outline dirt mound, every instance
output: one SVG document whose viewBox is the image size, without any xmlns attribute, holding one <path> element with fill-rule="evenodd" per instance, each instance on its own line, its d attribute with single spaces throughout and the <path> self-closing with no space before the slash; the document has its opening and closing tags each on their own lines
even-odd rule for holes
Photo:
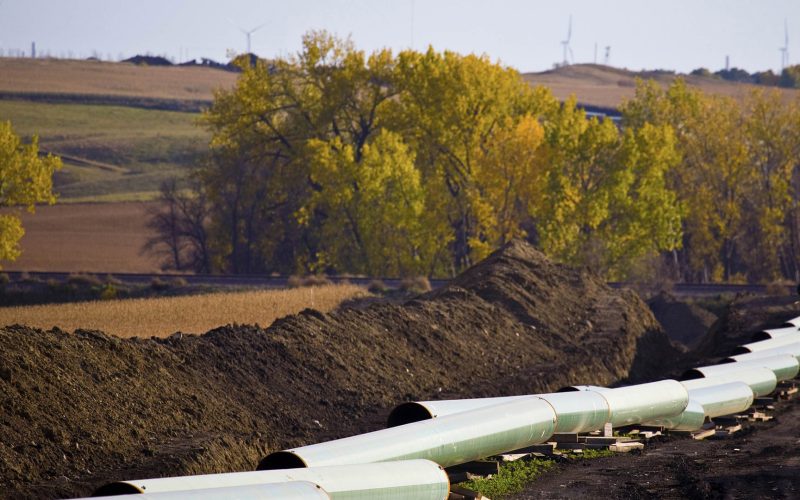
<svg viewBox="0 0 800 500">
<path fill-rule="evenodd" d="M 693 347 L 707 333 L 718 318 L 715 314 L 693 303 L 682 301 L 668 293 L 662 292 L 647 301 L 648 305 L 670 339 L 687 348 Z"/>
<path fill-rule="evenodd" d="M 800 315 L 800 305 L 793 296 L 777 297 L 740 296 L 733 299 L 718 321 L 706 335 L 697 342 L 696 348 L 691 351 L 687 357 L 694 364 L 706 364 L 727 356 L 739 345 L 752 342 L 753 334 L 763 329 L 779 327 L 787 320 Z"/>
<path fill-rule="evenodd" d="M 610 384 L 620 379 L 643 380 L 657 375 L 678 355 L 646 306 L 633 292 L 611 290 L 595 275 L 552 263 L 526 243 L 513 242 L 441 289 L 402 304 L 378 303 L 359 304 L 327 314 L 311 310 L 276 321 L 270 328 L 230 325 L 199 336 L 177 334 L 168 339 L 121 339 L 90 331 L 43 331 L 17 326 L 0 329 L 0 489 L 12 496 L 65 496 L 85 494 L 106 480 L 253 469 L 258 459 L 270 450 L 311 443 L 381 428 L 388 408 L 401 401 L 420 398 L 465 397 L 541 392 L 576 383 Z"/>
</svg>

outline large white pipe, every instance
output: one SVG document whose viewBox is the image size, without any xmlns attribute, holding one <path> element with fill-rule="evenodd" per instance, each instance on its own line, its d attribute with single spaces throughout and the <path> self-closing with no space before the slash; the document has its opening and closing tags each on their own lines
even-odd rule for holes
<svg viewBox="0 0 800 500">
<path fill-rule="evenodd" d="M 609 422 L 615 427 L 640 423 L 656 419 L 665 418 L 681 414 L 688 407 L 689 398 L 688 391 L 680 382 L 673 380 L 663 380 L 661 381 L 611 389 L 603 389 L 600 393 L 607 400 L 610 411 Z"/>
<path fill-rule="evenodd" d="M 96 497 L 101 499 L 160 500 L 184 500 L 190 498 L 194 500 L 329 500 L 333 498 L 319 486 L 311 482 L 305 481 L 290 481 L 281 483 L 250 485 L 171 491 L 125 494 Z"/>
<path fill-rule="evenodd" d="M 686 379 L 696 378 L 698 372 L 705 376 L 712 376 L 717 374 L 737 371 L 742 368 L 753 367 L 766 368 L 772 371 L 775 375 L 777 381 L 789 380 L 795 377 L 800 370 L 800 362 L 792 355 L 787 353 L 768 356 L 758 357 L 753 359 L 740 361 L 726 362 L 719 364 L 700 367 L 695 368 L 686 372 Z"/>
<path fill-rule="evenodd" d="M 149 493 L 183 492 L 185 498 L 193 498 L 195 490 L 261 486 L 298 481 L 306 481 L 320 486 L 333 499 L 341 500 L 373 498 L 392 499 L 418 498 L 428 500 L 442 500 L 449 496 L 449 478 L 440 466 L 428 460 L 408 460 L 404 461 L 295 469 L 243 472 L 134 480 L 111 483 L 100 488 L 95 492 L 96 496 Z"/>
<path fill-rule="evenodd" d="M 668 429 L 675 430 L 692 431 L 701 429 L 706 419 L 741 412 L 753 405 L 754 393 L 748 385 L 743 382 L 731 382 L 723 384 L 689 390 L 689 403 L 686 409 L 678 416 L 645 422 L 649 425 L 662 426 Z"/>
<path fill-rule="evenodd" d="M 792 335 L 787 335 L 777 338 L 771 338 L 767 340 L 763 340 L 742 345 L 734 349 L 734 354 L 744 354 L 748 352 L 755 352 L 780 347 L 799 342 L 799 338 Z"/>
<path fill-rule="evenodd" d="M 551 405 L 556 415 L 555 433 L 578 433 L 601 429 L 609 416 L 608 402 L 598 392 L 578 392 L 571 392 L 544 394 L 532 396 L 514 396 L 506 397 L 410 402 L 399 405 L 391 411 L 387 420 L 387 425 L 391 427 L 463 412 L 529 397 L 538 397 Z"/>
<path fill-rule="evenodd" d="M 706 417 L 711 418 L 738 413 L 746 410 L 752 405 L 754 398 L 754 394 L 751 388 L 745 382 L 732 382 L 715 386 L 692 389 L 689 392 L 691 399 L 700 403 L 703 407 Z"/>
<path fill-rule="evenodd" d="M 724 359 L 723 362 L 738 361 L 747 361 L 784 354 L 791 354 L 800 361 L 800 342 L 799 342 L 768 349 L 754 352 L 750 352 L 739 354 L 735 354 Z"/>
<path fill-rule="evenodd" d="M 756 332 L 750 340 L 754 342 L 759 341 L 779 338 L 787 336 L 795 336 L 798 342 L 800 339 L 800 331 L 797 327 L 791 326 L 789 327 L 785 327 L 774 329 L 768 329 Z"/>
<path fill-rule="evenodd" d="M 683 375 L 687 378 L 680 383 L 689 390 L 707 387 L 714 387 L 733 382 L 744 382 L 750 387 L 756 397 L 764 396 L 769 394 L 774 391 L 777 385 L 777 379 L 773 371 L 767 368 L 752 366 L 741 366 L 740 363 L 737 369 L 733 370 L 718 372 L 708 376 L 704 374 L 705 369 L 696 369 L 690 370 Z M 735 366 L 739 363 L 732 363 L 731 366 Z"/>
<path fill-rule="evenodd" d="M 418 458 L 429 459 L 445 467 L 459 464 L 546 441 L 555 431 L 556 415 L 551 405 L 538 397 L 527 397 L 486 407 L 417 422 L 336 440 L 273 453 L 264 458 L 258 466 L 259 470 L 380 462 Z"/>
<path fill-rule="evenodd" d="M 783 326 L 793 326 L 797 328 L 800 328 L 800 316 L 796 317 L 786 321 Z"/>
<path fill-rule="evenodd" d="M 703 406 L 698 402 L 690 398 L 685 410 L 678 415 L 644 422 L 645 425 L 663 427 L 670 430 L 685 431 L 692 431 L 700 429 L 705 422 L 705 412 Z"/>
<path fill-rule="evenodd" d="M 614 426 L 630 425 L 658 419 L 674 417 L 679 415 L 685 410 L 689 403 L 688 391 L 683 384 L 674 380 L 663 380 L 663 381 L 611 389 L 597 386 L 570 386 L 560 389 L 560 392 L 585 391 L 597 392 L 603 395 L 609 404 L 610 412 L 609 422 Z"/>
</svg>

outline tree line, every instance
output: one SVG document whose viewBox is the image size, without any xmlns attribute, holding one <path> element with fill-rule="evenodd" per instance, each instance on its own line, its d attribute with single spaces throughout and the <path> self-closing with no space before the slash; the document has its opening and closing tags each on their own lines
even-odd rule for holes
<svg viewBox="0 0 800 500">
<path fill-rule="evenodd" d="M 245 65 L 235 88 L 218 92 L 202 123 L 212 132 L 208 161 L 193 174 L 188 187 L 171 182 L 162 187 L 162 207 L 149 220 L 156 234 L 148 248 L 164 255 L 166 267 L 204 272 L 253 273 L 348 273 L 378 276 L 453 276 L 513 238 L 525 238 L 555 260 L 591 267 L 611 279 L 630 279 L 655 273 L 683 281 L 766 280 L 797 277 L 800 260 L 798 209 L 800 182 L 794 160 L 800 147 L 800 114 L 796 103 L 784 102 L 779 94 L 754 93 L 742 101 L 699 93 L 678 79 L 666 90 L 653 83 L 639 82 L 635 96 L 622 106 L 622 122 L 587 116 L 573 99 L 560 103 L 546 88 L 528 86 L 516 71 L 479 56 L 433 51 L 378 51 L 368 54 L 324 32 L 309 32 L 297 56 Z"/>
</svg>

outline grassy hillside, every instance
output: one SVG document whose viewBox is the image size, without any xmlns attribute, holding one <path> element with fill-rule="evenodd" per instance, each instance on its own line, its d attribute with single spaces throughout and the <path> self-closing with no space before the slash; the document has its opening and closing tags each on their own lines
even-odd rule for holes
<svg viewBox="0 0 800 500">
<path fill-rule="evenodd" d="M 132 108 L 128 107 L 75 104 L 55 104 L 7 100 L 0 102 L 0 121 L 10 120 L 18 134 L 28 137 L 37 134 L 40 138 L 40 149 L 63 156 L 65 168 L 56 175 L 55 182 L 62 201 L 147 199 L 156 192 L 162 180 L 172 176 L 182 176 L 200 161 L 207 146 L 209 135 L 196 124 L 198 114 Z"/>
</svg>

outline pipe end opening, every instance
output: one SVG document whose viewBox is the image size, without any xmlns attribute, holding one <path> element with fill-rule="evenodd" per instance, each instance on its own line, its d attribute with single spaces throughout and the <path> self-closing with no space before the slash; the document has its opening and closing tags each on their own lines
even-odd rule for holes
<svg viewBox="0 0 800 500">
<path fill-rule="evenodd" d="M 772 336 L 768 333 L 764 331 L 760 331 L 752 335 L 751 340 L 753 342 L 761 341 L 764 340 L 768 340 L 772 338 Z"/>
<path fill-rule="evenodd" d="M 92 497 L 125 495 L 134 494 L 141 494 L 143 491 L 129 483 L 125 482 L 114 482 L 102 486 L 92 493 Z"/>
<path fill-rule="evenodd" d="M 407 402 L 395 407 L 390 413 L 387 419 L 387 427 L 393 427 L 430 419 L 433 418 L 429 410 L 422 405 L 415 402 Z"/>
<path fill-rule="evenodd" d="M 744 346 L 737 346 L 737 347 L 733 349 L 732 354 L 733 355 L 747 354 L 752 352 L 750 349 Z"/>
<path fill-rule="evenodd" d="M 557 393 L 572 392 L 580 392 L 580 389 L 574 386 L 567 386 L 561 388 L 556 391 Z"/>
<path fill-rule="evenodd" d="M 683 373 L 679 379 L 680 381 L 693 380 L 698 379 L 705 378 L 705 375 L 697 369 L 690 369 Z"/>
<path fill-rule="evenodd" d="M 279 451 L 268 455 L 259 462 L 257 470 L 272 470 L 285 469 L 306 468 L 307 464 L 297 455 L 289 451 Z"/>
</svg>

